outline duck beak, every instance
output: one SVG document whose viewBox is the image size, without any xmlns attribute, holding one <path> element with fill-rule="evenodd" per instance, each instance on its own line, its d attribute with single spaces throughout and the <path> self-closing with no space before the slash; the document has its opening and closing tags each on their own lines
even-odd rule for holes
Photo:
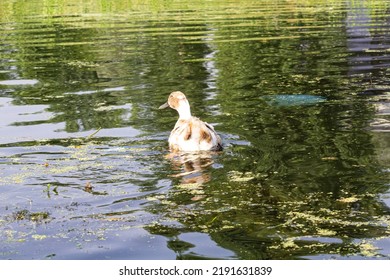
<svg viewBox="0 0 390 280">
<path fill-rule="evenodd" d="M 159 109 L 164 109 L 168 107 L 169 107 L 169 105 L 167 101 L 166 103 L 165 103 L 158 108 Z"/>
</svg>

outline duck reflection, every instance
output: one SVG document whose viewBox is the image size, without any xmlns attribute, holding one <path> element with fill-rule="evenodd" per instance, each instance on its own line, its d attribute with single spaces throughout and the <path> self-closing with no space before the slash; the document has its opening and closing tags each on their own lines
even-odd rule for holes
<svg viewBox="0 0 390 280">
<path fill-rule="evenodd" d="M 181 153 L 171 152 L 166 156 L 171 162 L 174 170 L 179 172 L 171 175 L 170 177 L 181 178 L 181 184 L 196 184 L 200 185 L 209 182 L 211 179 L 210 171 L 209 167 L 214 163 L 213 157 L 219 152 L 207 152 L 185 153 Z"/>
</svg>

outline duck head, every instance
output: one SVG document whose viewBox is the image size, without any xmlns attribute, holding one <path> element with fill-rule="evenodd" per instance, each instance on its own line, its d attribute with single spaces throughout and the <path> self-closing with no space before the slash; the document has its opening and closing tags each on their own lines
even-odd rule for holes
<svg viewBox="0 0 390 280">
<path fill-rule="evenodd" d="M 176 110 L 179 114 L 179 119 L 187 119 L 191 118 L 191 114 L 190 107 L 189 103 L 186 97 L 183 93 L 179 91 L 175 91 L 170 94 L 167 102 L 159 107 L 159 109 L 164 109 L 169 107 Z"/>
</svg>

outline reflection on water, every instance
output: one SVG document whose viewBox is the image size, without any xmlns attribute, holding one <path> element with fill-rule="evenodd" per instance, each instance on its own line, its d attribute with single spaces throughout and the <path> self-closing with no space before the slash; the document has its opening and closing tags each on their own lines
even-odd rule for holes
<svg viewBox="0 0 390 280">
<path fill-rule="evenodd" d="M 6 0 L 0 3 L 0 238 L 2 259 L 281 259 L 388 259 L 390 255 L 389 237 L 389 152 L 389 8 L 389 1 L 308 1 L 227 1 L 223 2 L 185 1 L 118 1 L 106 6 L 106 1 L 51 1 L 50 5 L 37 1 L 17 2 Z M 221 153 L 168 154 L 167 140 L 177 112 L 160 113 L 156 108 L 165 101 L 168 93 L 177 90 L 186 92 L 194 114 L 212 123 L 221 134 L 225 147 Z"/>
<path fill-rule="evenodd" d="M 210 181 L 210 172 L 206 171 L 212 166 L 214 162 L 213 158 L 219 154 L 216 152 L 209 152 L 187 153 L 174 153 L 172 152 L 166 156 L 171 162 L 173 171 L 180 173 L 170 175 L 173 177 L 180 178 L 183 184 L 196 184 L 201 185 Z"/>
</svg>

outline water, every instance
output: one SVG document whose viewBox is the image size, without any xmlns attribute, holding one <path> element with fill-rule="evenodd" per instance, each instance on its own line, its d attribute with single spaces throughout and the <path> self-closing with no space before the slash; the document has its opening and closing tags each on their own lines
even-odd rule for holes
<svg viewBox="0 0 390 280">
<path fill-rule="evenodd" d="M 0 259 L 388 259 L 390 255 L 389 222 L 390 121 L 389 117 L 390 49 L 389 2 L 384 0 L 370 1 L 184 1 L 24 1 L 3 0 L 0 4 L 0 241 Z M 167 148 L 167 139 L 177 117 L 176 112 L 156 110 L 174 89 L 187 93 L 194 114 L 214 125 L 224 140 L 224 151 L 214 154 L 171 156 Z"/>
</svg>

